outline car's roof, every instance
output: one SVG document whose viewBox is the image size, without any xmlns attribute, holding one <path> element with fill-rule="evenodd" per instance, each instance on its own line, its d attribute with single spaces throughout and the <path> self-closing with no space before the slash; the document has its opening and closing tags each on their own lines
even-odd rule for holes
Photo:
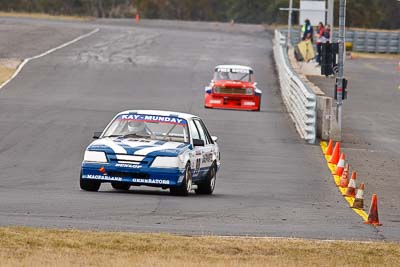
<svg viewBox="0 0 400 267">
<path fill-rule="evenodd" d="M 186 120 L 188 119 L 197 118 L 199 117 L 191 114 L 173 111 L 152 110 L 126 110 L 117 114 L 117 116 L 124 114 L 133 113 L 139 114 L 150 115 L 165 116 L 176 117 L 181 118 Z"/>
<path fill-rule="evenodd" d="M 248 71 L 253 72 L 253 69 L 251 67 L 243 65 L 217 65 L 214 69 L 216 70 L 221 68 L 222 69 L 237 69 L 250 70 Z"/>
</svg>

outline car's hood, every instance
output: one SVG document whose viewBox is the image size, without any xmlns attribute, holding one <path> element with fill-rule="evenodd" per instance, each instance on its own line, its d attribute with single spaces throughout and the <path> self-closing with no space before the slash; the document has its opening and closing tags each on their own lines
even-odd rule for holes
<svg viewBox="0 0 400 267">
<path fill-rule="evenodd" d="M 174 142 L 167 141 L 155 140 L 136 138 L 124 138 L 118 137 L 116 138 L 104 138 L 96 140 L 89 145 L 87 149 L 97 151 L 103 151 L 109 154 L 124 154 L 131 155 L 154 156 L 177 156 L 185 151 L 191 147 L 191 145 L 186 143 Z"/>
<path fill-rule="evenodd" d="M 253 88 L 255 87 L 253 82 L 240 81 L 224 80 L 217 80 L 219 81 L 214 81 L 214 86 L 229 88 Z"/>
</svg>

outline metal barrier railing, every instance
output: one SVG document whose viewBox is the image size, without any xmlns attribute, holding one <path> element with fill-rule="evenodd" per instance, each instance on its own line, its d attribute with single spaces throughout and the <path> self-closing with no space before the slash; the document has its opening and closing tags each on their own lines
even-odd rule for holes
<svg viewBox="0 0 400 267">
<path fill-rule="evenodd" d="M 383 31 L 361 30 L 346 30 L 345 41 L 352 43 L 352 50 L 356 52 L 386 53 L 400 53 L 400 31 L 387 32 Z M 300 41 L 301 33 L 299 29 L 292 29 L 292 44 L 296 44 Z M 336 42 L 338 38 L 338 33 L 335 31 L 333 34 L 333 41 Z M 287 33 L 287 30 L 280 30 L 286 37 Z"/>
<path fill-rule="evenodd" d="M 279 78 L 283 101 L 293 121 L 300 136 L 309 143 L 315 143 L 316 139 L 316 96 L 308 86 L 303 83 L 291 66 L 289 62 L 285 44 L 287 38 L 277 30 L 275 30 L 274 52 L 274 56 L 279 77 Z"/>
</svg>

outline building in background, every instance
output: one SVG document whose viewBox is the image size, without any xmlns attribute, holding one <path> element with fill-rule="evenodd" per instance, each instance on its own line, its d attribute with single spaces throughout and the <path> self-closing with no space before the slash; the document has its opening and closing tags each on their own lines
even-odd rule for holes
<svg viewBox="0 0 400 267">
<path fill-rule="evenodd" d="M 309 1 L 300 1 L 300 12 L 299 23 L 302 24 L 306 19 L 310 19 L 311 25 L 318 25 L 319 22 L 324 22 L 325 24 L 326 18 L 326 1 L 313 1 L 307 0 Z"/>
</svg>

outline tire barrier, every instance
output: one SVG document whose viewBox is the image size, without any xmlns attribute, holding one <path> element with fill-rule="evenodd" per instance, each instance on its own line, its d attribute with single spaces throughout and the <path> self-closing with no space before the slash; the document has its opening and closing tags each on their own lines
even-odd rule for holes
<svg viewBox="0 0 400 267">
<path fill-rule="evenodd" d="M 363 218 L 365 224 L 369 224 L 373 226 L 379 226 L 383 225 L 379 222 L 378 213 L 378 206 L 376 194 L 373 194 L 368 215 L 364 210 L 364 190 L 365 186 L 363 181 L 358 188 L 356 182 L 357 172 L 353 171 L 350 179 L 349 180 L 350 166 L 345 158 L 345 154 L 342 152 L 339 160 L 340 148 L 340 142 L 336 142 L 333 151 L 332 149 L 334 140 L 330 139 L 328 144 L 323 141 L 319 143 L 327 163 L 328 167 L 332 174 L 335 185 L 337 186 L 340 192 L 348 203 L 350 208 L 356 213 Z M 340 176 L 338 171 L 342 169 L 342 173 Z"/>
</svg>

